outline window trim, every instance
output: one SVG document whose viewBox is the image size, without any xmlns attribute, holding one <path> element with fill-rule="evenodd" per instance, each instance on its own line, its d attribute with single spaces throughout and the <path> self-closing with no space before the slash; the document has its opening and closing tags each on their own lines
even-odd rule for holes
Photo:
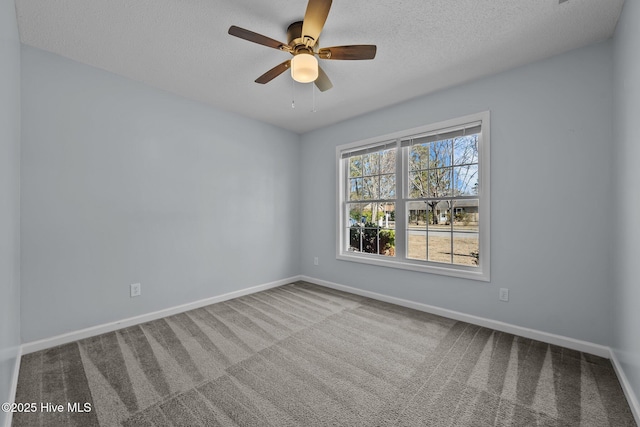
<svg viewBox="0 0 640 427">
<path fill-rule="evenodd" d="M 490 206 L 491 202 L 490 191 L 490 110 L 482 112 L 426 125 L 337 146 L 336 151 L 336 259 L 340 260 L 435 274 L 490 282 Z M 404 174 L 408 169 L 405 151 L 401 146 L 402 141 L 416 135 L 434 133 L 445 130 L 450 131 L 474 122 L 481 122 L 480 147 L 478 151 L 479 225 L 479 239 L 480 265 L 475 267 L 407 259 L 400 259 L 398 255 L 405 255 L 405 250 L 397 251 L 395 258 L 363 253 L 350 253 L 343 248 L 346 236 L 344 203 L 346 199 L 346 182 L 347 178 L 344 168 L 343 153 L 347 151 L 357 151 L 385 144 L 395 140 L 397 144 L 396 183 L 396 248 L 406 245 L 406 233 L 405 196 L 406 178 Z M 402 218 L 399 225 L 398 218 Z"/>
</svg>

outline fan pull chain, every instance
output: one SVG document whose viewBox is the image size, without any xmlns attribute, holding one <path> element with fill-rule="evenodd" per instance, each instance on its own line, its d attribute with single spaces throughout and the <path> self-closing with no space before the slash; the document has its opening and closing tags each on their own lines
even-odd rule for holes
<svg viewBox="0 0 640 427">
<path fill-rule="evenodd" d="M 292 79 L 291 78 L 292 84 L 292 99 L 291 108 L 294 109 L 295 109 L 295 81 Z"/>
</svg>

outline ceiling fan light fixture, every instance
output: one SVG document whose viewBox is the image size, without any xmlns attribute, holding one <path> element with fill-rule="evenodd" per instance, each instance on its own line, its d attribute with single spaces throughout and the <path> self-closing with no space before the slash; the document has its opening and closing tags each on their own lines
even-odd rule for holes
<svg viewBox="0 0 640 427">
<path fill-rule="evenodd" d="M 318 41 L 331 7 L 333 0 L 308 0 L 307 8 L 303 20 L 294 22 L 287 27 L 287 44 L 282 42 L 234 25 L 229 28 L 228 33 L 233 36 L 261 45 L 291 54 L 293 58 L 285 61 L 272 68 L 254 81 L 259 84 L 266 84 L 290 68 L 293 81 L 308 83 L 314 82 L 316 87 L 322 92 L 331 89 L 333 85 L 325 72 L 318 64 L 318 59 L 329 60 L 367 60 L 374 59 L 377 49 L 375 45 L 347 45 L 319 48 Z"/>
<path fill-rule="evenodd" d="M 300 83 L 309 83 L 315 81 L 318 77 L 319 73 L 318 68 L 318 61 L 313 54 L 307 53 L 299 53 L 292 58 L 291 63 L 291 75 L 294 80 Z"/>
</svg>

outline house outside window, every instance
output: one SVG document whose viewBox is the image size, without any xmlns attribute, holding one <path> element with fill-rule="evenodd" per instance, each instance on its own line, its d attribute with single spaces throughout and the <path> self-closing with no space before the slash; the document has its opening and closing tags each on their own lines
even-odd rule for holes
<svg viewBox="0 0 640 427">
<path fill-rule="evenodd" d="M 488 281 L 490 265 L 489 240 L 489 111 L 337 147 L 338 199 L 337 259 Z"/>
</svg>

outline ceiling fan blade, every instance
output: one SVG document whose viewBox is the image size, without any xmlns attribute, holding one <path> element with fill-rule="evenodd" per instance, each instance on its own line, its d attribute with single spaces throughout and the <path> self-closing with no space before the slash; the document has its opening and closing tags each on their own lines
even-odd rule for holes
<svg viewBox="0 0 640 427">
<path fill-rule="evenodd" d="M 256 83 L 265 84 L 281 74 L 285 71 L 290 68 L 291 60 L 287 60 L 271 69 L 265 73 L 255 80 Z"/>
<path fill-rule="evenodd" d="M 322 92 L 323 92 L 332 88 L 333 86 L 330 80 L 324 71 L 321 67 L 318 67 L 318 71 L 319 73 L 318 77 L 314 82 L 317 88 Z"/>
<path fill-rule="evenodd" d="M 333 0 L 309 0 L 309 2 L 304 17 L 302 29 L 302 34 L 303 42 L 312 48 L 316 43 L 325 24 Z"/>
<path fill-rule="evenodd" d="M 231 26 L 228 31 L 229 34 L 245 40 L 269 47 L 276 49 L 282 49 L 285 44 L 283 43 L 265 36 L 246 29 L 235 26 Z"/>
<path fill-rule="evenodd" d="M 375 45 L 350 45 L 346 46 L 341 46 L 322 48 L 318 50 L 318 55 L 320 59 L 343 60 L 365 60 L 374 59 L 376 54 L 377 48 Z"/>
</svg>

